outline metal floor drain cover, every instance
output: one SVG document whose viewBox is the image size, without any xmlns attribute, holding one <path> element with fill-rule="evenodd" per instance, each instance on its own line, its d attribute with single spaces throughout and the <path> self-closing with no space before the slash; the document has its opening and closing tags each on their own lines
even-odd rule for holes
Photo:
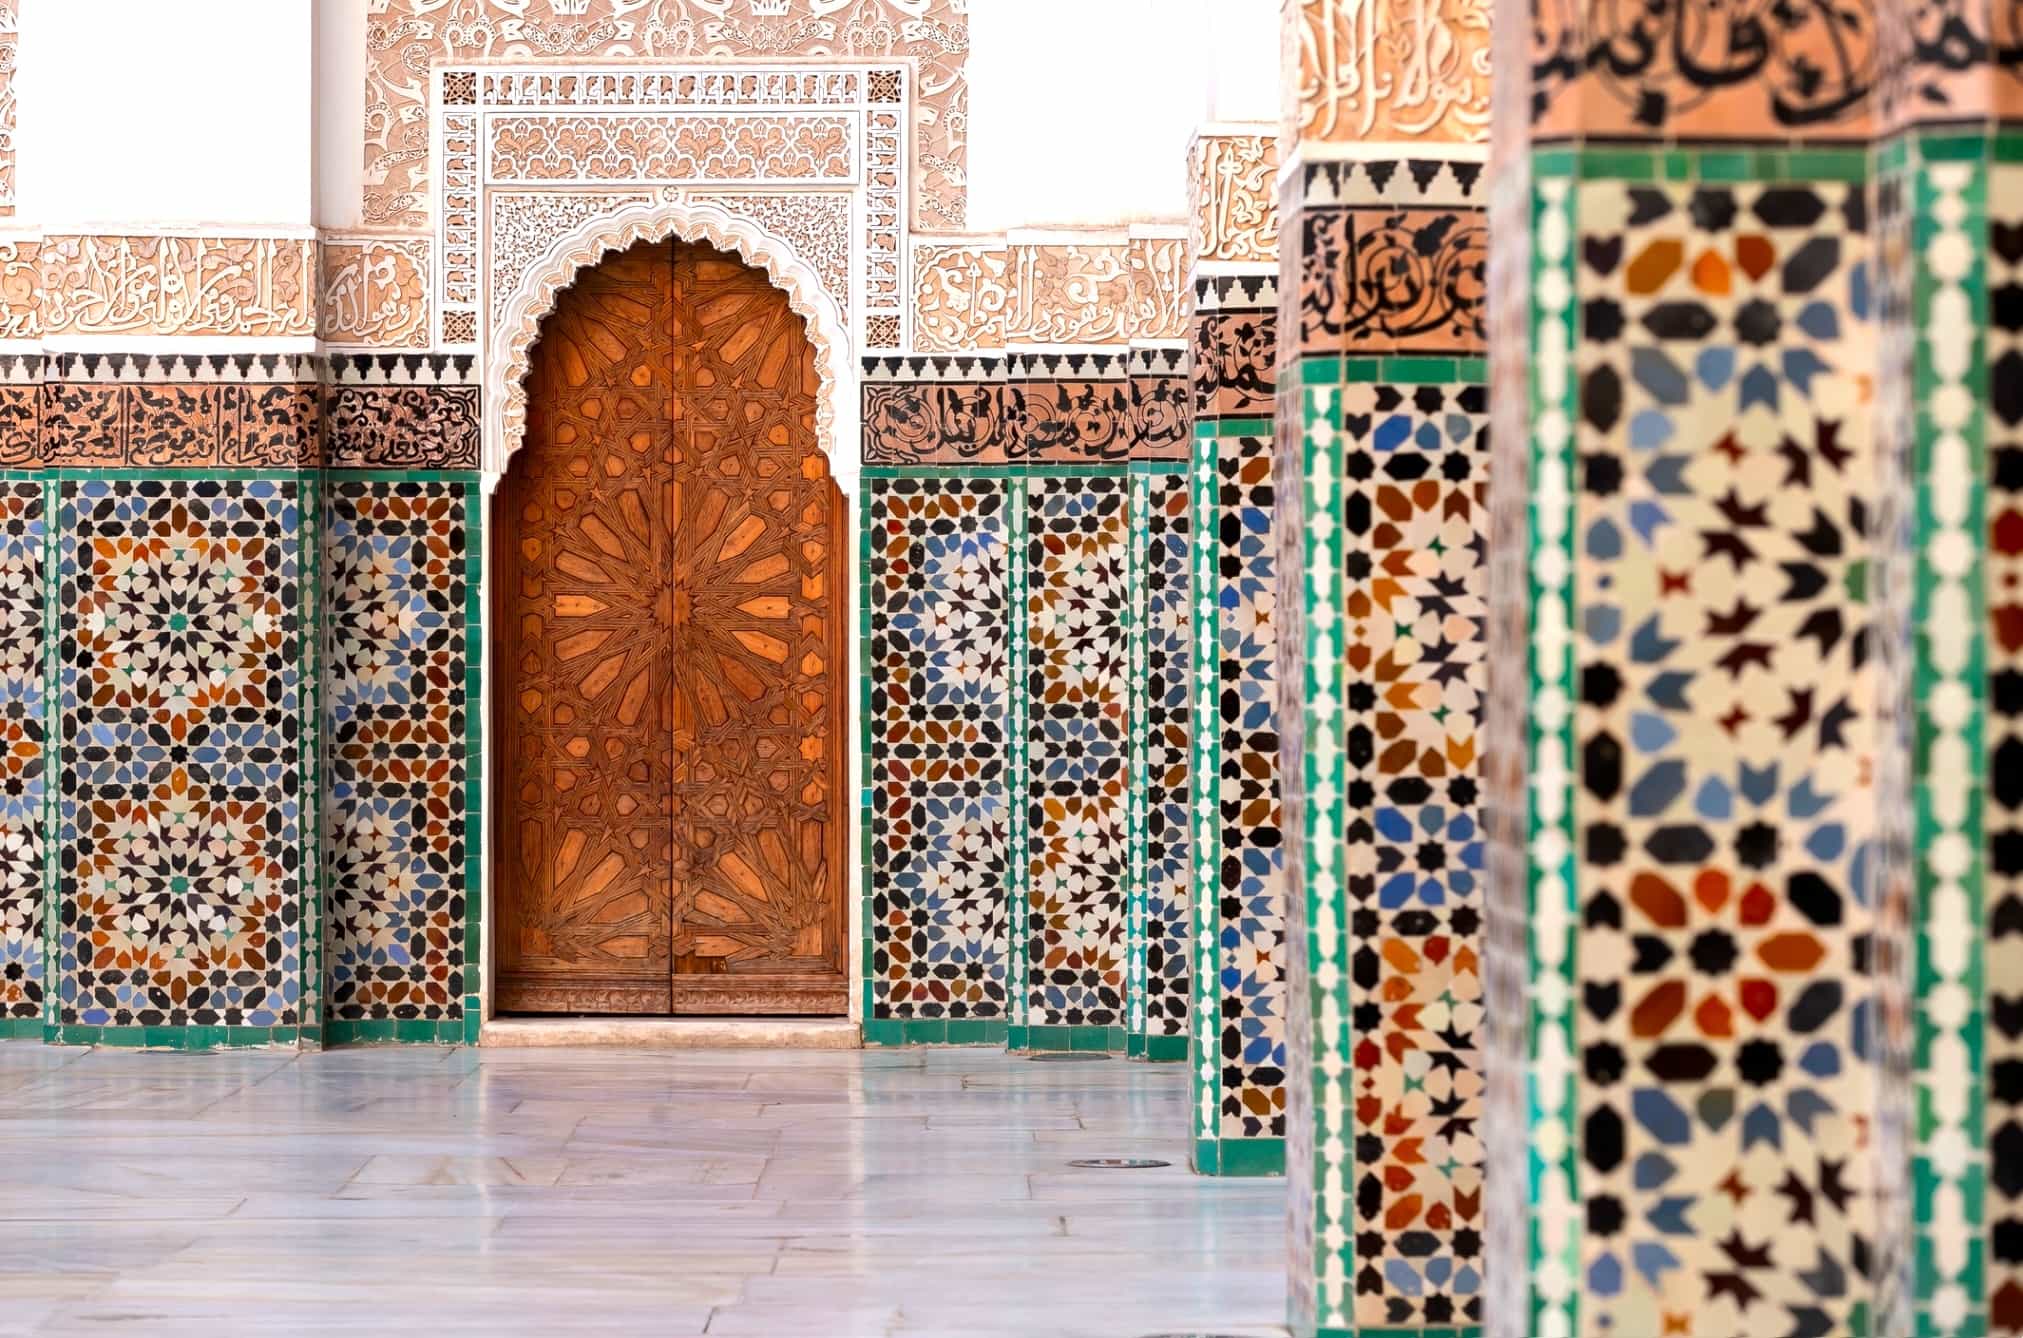
<svg viewBox="0 0 2023 1338">
<path fill-rule="evenodd" d="M 1140 1158 L 1092 1158 L 1074 1160 L 1069 1163 L 1070 1167 L 1093 1169 L 1145 1169 L 1169 1167 L 1171 1163 L 1163 1160 Z"/>
<path fill-rule="evenodd" d="M 1103 1053 L 1077 1052 L 1045 1052 L 1029 1055 L 1034 1062 L 1094 1062 L 1107 1060 L 1110 1056 Z"/>
</svg>

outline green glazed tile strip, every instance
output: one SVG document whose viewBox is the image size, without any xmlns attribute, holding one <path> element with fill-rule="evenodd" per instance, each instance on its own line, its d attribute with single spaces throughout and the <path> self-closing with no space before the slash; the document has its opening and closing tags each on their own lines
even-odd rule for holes
<svg viewBox="0 0 2023 1338">
<path fill-rule="evenodd" d="M 1576 1073 L 1569 1058 L 1579 1051 L 1569 1001 L 1577 997 L 1578 888 L 1573 784 L 1573 711 L 1533 712 L 1526 718 L 1532 794 L 1527 809 L 1526 881 L 1528 1094 L 1528 1299 L 1531 1333 L 1581 1333 L 1580 1169 Z M 1574 701 L 1572 630 L 1579 623 L 1570 576 L 1574 568 L 1573 431 L 1576 415 L 1574 275 L 1575 183 L 1564 177 L 1536 176 L 1532 195 L 1532 330 L 1529 552 L 1528 557 L 1529 678 L 1527 701 Z M 1557 1303 L 1536 1285 L 1543 1274 L 1570 1280 Z M 1548 1219 L 1562 1223 L 1557 1251 L 1548 1237 Z"/>
<path fill-rule="evenodd" d="M 1977 407 L 1990 403 L 1984 321 L 1987 310 L 1988 175 L 1982 141 L 1927 137 L 1918 142 L 1910 222 L 1912 387 L 1912 453 L 1916 570 L 1911 595 L 1911 692 L 1917 736 L 1913 754 L 1915 908 L 1912 929 L 1912 1075 L 1911 1164 L 1913 1301 L 1919 1333 L 1963 1335 L 1987 1331 L 1985 1169 L 1958 1160 L 1959 1148 L 1987 1149 L 1984 1028 L 1987 836 L 1982 782 L 1990 760 L 1983 705 L 1988 673 L 1986 559 L 1987 462 L 1983 411 L 1941 423 L 1945 405 L 1956 400 Z"/>
<path fill-rule="evenodd" d="M 1190 485 L 1191 628 L 1193 641 L 1190 764 L 1192 827 L 1189 856 L 1192 869 L 1189 1004 L 1191 1134 L 1197 1143 L 1214 1140 L 1219 1133 L 1220 1109 L 1219 981 L 1220 897 L 1216 894 L 1221 858 L 1219 709 L 1217 695 L 1221 653 L 1218 593 L 1221 584 L 1216 549 L 1220 532 L 1219 475 L 1220 425 L 1211 418 L 1196 423 Z"/>
</svg>

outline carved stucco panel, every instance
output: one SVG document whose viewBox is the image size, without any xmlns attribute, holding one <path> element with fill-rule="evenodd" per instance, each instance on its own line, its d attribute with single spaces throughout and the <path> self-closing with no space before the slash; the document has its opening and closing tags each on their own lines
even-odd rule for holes
<svg viewBox="0 0 2023 1338">
<path fill-rule="evenodd" d="M 1262 129 L 1252 134 L 1200 134 L 1191 145 L 1189 161 L 1190 205 L 1193 258 L 1197 263 L 1273 264 L 1277 261 L 1279 235 L 1276 203 L 1277 146 L 1275 134 Z"/>
<path fill-rule="evenodd" d="M 44 335 L 152 335 L 263 337 L 313 336 L 316 331 L 316 242 L 309 238 L 72 235 L 45 237 L 38 256 Z"/>
<path fill-rule="evenodd" d="M 914 223 L 927 228 L 959 228 L 963 222 L 967 149 L 967 7 L 963 0 L 592 0 L 563 7 L 538 0 L 368 0 L 363 219 L 367 226 L 419 230 L 428 228 L 434 177 L 430 144 L 430 72 L 433 65 L 514 59 L 525 61 L 635 58 L 665 63 L 819 55 L 850 61 L 909 56 L 918 62 L 919 89 L 914 104 Z M 869 101 L 895 100 L 874 83 Z"/>
<path fill-rule="evenodd" d="M 1344 143 L 1361 141 L 1470 143 L 1486 141 L 1489 101 L 1490 0 L 1287 0 L 1289 40 L 1297 45 L 1298 81 L 1286 81 L 1287 121 L 1298 142 Z"/>
<path fill-rule="evenodd" d="M 1010 299 L 1008 250 L 1002 237 L 963 241 L 916 243 L 913 249 L 914 347 L 921 352 L 953 352 L 1002 347 L 1006 341 L 1005 315 Z"/>
<path fill-rule="evenodd" d="M 671 116 L 594 114 L 500 116 L 494 124 L 488 147 L 488 175 L 497 181 L 852 181 L 857 171 L 854 115 L 803 115 Z"/>
<path fill-rule="evenodd" d="M 387 348 L 427 348 L 430 344 L 430 246 L 426 239 L 326 237 L 321 246 L 322 301 L 319 316 L 321 338 L 330 345 Z"/>
</svg>

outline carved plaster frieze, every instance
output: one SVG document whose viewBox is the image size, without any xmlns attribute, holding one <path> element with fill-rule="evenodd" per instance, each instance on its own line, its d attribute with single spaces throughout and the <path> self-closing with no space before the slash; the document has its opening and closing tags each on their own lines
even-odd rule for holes
<svg viewBox="0 0 2023 1338">
<path fill-rule="evenodd" d="M 430 244 L 423 238 L 325 237 L 320 247 L 322 294 L 319 316 L 320 337 L 329 345 L 380 348 L 427 348 L 431 345 L 430 306 Z"/>
<path fill-rule="evenodd" d="M 536 114 L 500 116 L 487 142 L 487 176 L 497 182 L 598 182 L 781 181 L 850 182 L 857 172 L 855 115 L 755 114 L 732 117 L 586 113 L 557 115 Z"/>
<path fill-rule="evenodd" d="M 1278 156 L 1275 132 L 1260 127 L 1256 132 L 1202 131 L 1191 143 L 1189 157 L 1189 215 L 1192 226 L 1192 257 L 1195 263 L 1274 264 L 1278 257 L 1277 176 Z"/>
<path fill-rule="evenodd" d="M 316 244 L 313 238 L 70 235 L 44 237 L 37 256 L 43 336 L 150 335 L 240 337 L 307 337 L 316 334 Z"/>
<path fill-rule="evenodd" d="M 531 105 L 555 99 L 629 106 L 741 106 L 751 99 L 819 104 L 837 98 L 837 80 L 818 71 L 779 70 L 761 76 L 720 63 L 823 55 L 841 62 L 911 59 L 917 68 L 918 93 L 908 105 L 897 70 L 872 71 L 848 95 L 912 116 L 896 133 L 918 147 L 906 169 L 913 183 L 913 226 L 961 228 L 967 151 L 967 5 L 964 0 L 575 0 L 572 12 L 526 0 L 367 0 L 364 223 L 374 228 L 427 230 L 438 169 L 431 137 L 431 67 L 488 61 L 638 61 L 639 71 L 517 74 L 462 74 L 451 89 L 452 100 L 484 96 L 500 105 Z M 670 74 L 660 67 L 677 63 L 722 70 Z"/>
<path fill-rule="evenodd" d="M 981 238 L 916 241 L 913 250 L 914 347 L 921 352 L 948 353 L 1003 347 L 1006 341 L 1005 313 L 1010 301 L 1008 249 L 1002 236 Z"/>
<path fill-rule="evenodd" d="M 524 439 L 527 407 L 526 376 L 542 320 L 553 310 L 557 295 L 585 268 L 640 241 L 675 237 L 714 245 L 765 271 L 805 322 L 822 380 L 816 427 L 819 444 L 830 461 L 831 474 L 847 492 L 855 489 L 856 452 L 839 444 L 854 441 L 857 405 L 856 376 L 841 315 L 814 271 L 748 219 L 736 218 L 714 203 L 659 201 L 632 205 L 613 214 L 596 216 L 556 241 L 517 285 L 490 333 L 485 361 L 485 469 L 499 474 Z"/>
<path fill-rule="evenodd" d="M 1288 0 L 1289 43 L 1297 46 L 1298 78 L 1284 80 L 1286 103 L 1282 124 L 1291 129 L 1290 143 L 1281 143 L 1282 156 L 1295 144 L 1327 144 L 1435 142 L 1453 144 L 1486 143 L 1491 85 L 1489 65 L 1491 0 Z"/>
</svg>

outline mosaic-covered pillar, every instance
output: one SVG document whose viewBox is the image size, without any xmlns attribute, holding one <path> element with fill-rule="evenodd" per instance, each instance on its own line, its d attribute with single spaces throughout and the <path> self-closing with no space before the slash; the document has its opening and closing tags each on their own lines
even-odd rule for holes
<svg viewBox="0 0 2023 1338">
<path fill-rule="evenodd" d="M 1497 94 L 1495 573 L 1490 801 L 1495 867 L 1491 938 L 1491 1334 L 1621 1333 L 1894 1335 L 1985 1330 L 1915 1328 L 1904 1311 L 1906 1263 L 1901 885 L 1889 873 L 1886 778 L 1898 761 L 1885 674 L 1893 632 L 1885 532 L 1895 507 L 1876 445 L 1878 359 L 1869 144 L 1877 18 L 1862 4 L 1780 22 L 1776 40 L 1746 44 L 1705 6 L 1687 5 L 1655 18 L 1582 3 L 1500 13 Z M 1978 1164 L 1978 1148 L 1957 1138 L 1943 1149 L 1946 1167 Z"/>
<path fill-rule="evenodd" d="M 1412 10 L 1301 0 L 1286 7 L 1288 115 L 1283 128 L 1279 452 L 1287 806 L 1292 874 L 1290 1187 L 1294 1250 L 1290 1315 L 1296 1334 L 1476 1334 L 1484 1322 L 1482 699 L 1486 666 L 1487 407 L 1485 355 L 1485 188 L 1488 14 L 1480 0 L 1449 0 Z"/>
<path fill-rule="evenodd" d="M 1956 17 L 1974 63 L 1942 62 L 1935 51 L 1896 49 L 1908 62 L 1889 82 L 1903 96 L 1879 115 L 1887 122 L 1873 153 L 1880 331 L 1882 494 L 1877 533 L 1884 546 L 1881 650 L 1894 729 L 1884 734 L 1882 810 L 1892 825 L 1889 889 L 1907 901 L 1908 1036 L 1902 1057 L 1914 1086 L 1907 1130 L 1911 1298 L 1919 1335 L 2023 1334 L 2023 256 L 2023 134 L 2008 125 L 2023 109 L 2015 76 L 1984 64 L 1992 10 L 1966 9 Z M 1879 24 L 1908 22 L 1895 8 L 1882 9 Z"/>
<path fill-rule="evenodd" d="M 1196 232 L 1190 334 L 1194 411 L 1191 524 L 1194 659 L 1192 730 L 1193 995 L 1190 1024 L 1193 1166 L 1203 1174 L 1257 1175 L 1283 1172 L 1286 1134 L 1286 888 L 1281 829 L 1278 678 L 1280 638 L 1276 525 L 1279 519 L 1272 455 L 1279 320 L 1272 173 L 1277 158 L 1262 128 L 1212 127 L 1197 136 L 1190 149 L 1190 191 Z"/>
<path fill-rule="evenodd" d="M 1007 1028 L 1010 903 L 1010 641 L 1015 624 L 1007 583 L 1019 529 L 1014 526 L 1011 422 L 1005 413 L 1002 356 L 866 358 L 863 369 L 860 613 L 864 675 L 860 700 L 865 766 L 863 1030 L 868 1045 L 1003 1043 Z"/>
<path fill-rule="evenodd" d="M 1189 726 L 1191 683 L 1188 459 L 1191 443 L 1192 405 L 1184 342 L 1138 342 L 1129 350 L 1133 445 L 1130 469 L 1130 655 L 1129 862 L 1127 894 L 1126 1054 L 1158 1062 L 1187 1058 L 1190 777 Z"/>
</svg>

